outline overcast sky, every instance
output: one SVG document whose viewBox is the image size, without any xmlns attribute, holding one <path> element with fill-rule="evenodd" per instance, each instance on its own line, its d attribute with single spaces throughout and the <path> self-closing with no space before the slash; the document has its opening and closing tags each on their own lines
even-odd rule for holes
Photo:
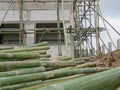
<svg viewBox="0 0 120 90">
<path fill-rule="evenodd" d="M 101 8 L 104 14 L 105 15 L 109 17 L 115 18 L 113 17 L 119 17 L 120 19 L 120 0 L 100 0 L 100 2 Z"/>
<path fill-rule="evenodd" d="M 111 23 L 120 33 L 120 0 L 100 0 L 100 6 L 102 11 L 103 17 L 107 19 L 107 22 L 108 20 L 110 24 Z M 113 40 L 115 43 L 116 44 L 117 39 L 120 39 L 120 36 L 115 33 L 109 26 L 108 28 L 110 33 L 112 38 L 113 38 Z M 105 41 L 111 42 L 110 41 L 110 39 L 108 39 L 108 35 L 104 33 L 101 34 L 103 35 L 101 35 L 104 40 Z"/>
</svg>

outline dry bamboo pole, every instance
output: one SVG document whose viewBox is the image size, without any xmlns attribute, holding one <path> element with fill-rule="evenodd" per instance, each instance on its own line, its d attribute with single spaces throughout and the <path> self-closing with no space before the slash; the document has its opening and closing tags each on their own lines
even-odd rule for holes
<svg viewBox="0 0 120 90">
<path fill-rule="evenodd" d="M 45 54 L 47 54 L 47 50 L 39 50 L 35 51 L 31 51 L 34 53 Z"/>
<path fill-rule="evenodd" d="M 90 62 L 83 64 L 75 66 L 78 68 L 82 68 L 94 66 L 100 62 L 98 61 L 94 61 L 96 62 Z"/>
<path fill-rule="evenodd" d="M 70 67 L 62 68 L 67 70 L 71 69 L 84 68 L 88 67 L 92 67 L 97 66 L 95 65 L 99 63 L 99 61 L 94 61 L 96 62 L 89 62 L 79 65 L 78 65 L 74 67 Z"/>
<path fill-rule="evenodd" d="M 76 58 L 73 60 L 78 61 L 83 60 L 88 61 L 89 59 L 89 57 L 83 57 L 79 58 Z"/>
</svg>

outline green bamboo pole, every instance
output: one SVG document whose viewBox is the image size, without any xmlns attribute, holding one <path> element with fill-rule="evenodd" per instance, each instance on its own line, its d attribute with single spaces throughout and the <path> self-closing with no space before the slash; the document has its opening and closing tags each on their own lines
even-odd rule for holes
<svg viewBox="0 0 120 90">
<path fill-rule="evenodd" d="M 0 90 L 15 90 L 21 88 L 23 88 L 29 86 L 39 84 L 43 82 L 40 80 L 37 81 L 29 82 L 18 84 L 8 86 L 10 85 L 2 87 L 0 87 Z"/>
<path fill-rule="evenodd" d="M 0 52 L 2 53 L 6 53 L 19 52 L 32 51 L 42 50 L 46 50 L 49 49 L 49 46 L 42 46 L 40 47 L 34 47 L 24 48 L 20 48 L 12 50 L 4 50 Z"/>
<path fill-rule="evenodd" d="M 30 47 L 36 47 L 40 46 L 38 47 L 43 46 L 47 46 L 48 44 L 48 42 L 46 41 L 42 42 L 39 43 L 35 44 L 34 44 L 27 46 L 25 46 L 25 48 Z"/>
<path fill-rule="evenodd" d="M 27 74 L 38 73 L 47 71 L 46 70 L 46 68 L 44 67 L 38 67 L 36 68 L 30 68 L 17 70 L 10 71 L 4 72 L 0 72 L 0 77 L 3 77 L 14 76 Z"/>
<path fill-rule="evenodd" d="M 52 56 L 49 54 L 42 54 L 41 53 L 40 58 L 50 58 Z"/>
<path fill-rule="evenodd" d="M 78 78 L 70 81 L 69 82 L 65 82 L 61 83 L 48 86 L 42 88 L 36 89 L 34 90 L 58 90 L 59 87 L 59 90 L 116 90 L 120 85 L 120 67 L 117 68 L 114 68 L 114 69 L 98 73 L 92 75 L 86 76 L 82 78 Z"/>
<path fill-rule="evenodd" d="M 25 52 L 29 53 L 33 53 L 46 54 L 47 52 L 47 50 L 37 50 L 33 51 L 23 51 L 23 53 L 27 53 Z M 10 52 L 13 53 L 15 52 Z M 19 52 L 18 51 L 18 53 L 19 53 Z"/>
<path fill-rule="evenodd" d="M 84 75 L 75 75 L 77 76 L 73 76 L 61 78 L 48 80 L 42 81 L 41 80 L 29 82 L 18 84 L 7 86 L 1 87 L 0 90 L 14 90 L 18 89 L 23 90 L 31 90 L 44 86 L 56 83 L 58 82 L 67 81 L 81 76 L 81 77 Z"/>
<path fill-rule="evenodd" d="M 64 61 L 71 60 L 73 58 L 66 56 L 61 57 L 59 59 L 60 61 Z"/>
<path fill-rule="evenodd" d="M 51 59 L 48 58 L 40 58 L 40 59 L 27 59 L 26 61 L 50 61 Z M 25 60 L 24 60 L 25 61 Z"/>
<path fill-rule="evenodd" d="M 79 74 L 81 75 L 77 75 L 66 77 L 60 78 L 48 80 L 42 81 L 44 82 L 37 84 L 39 85 L 34 85 L 23 88 L 18 89 L 21 90 L 33 90 L 44 86 L 48 86 L 49 85 L 58 83 L 71 80 L 79 77 L 83 77 L 85 75 Z"/>
<path fill-rule="evenodd" d="M 34 61 L 53 61 L 51 59 L 47 58 L 41 58 L 37 59 L 0 59 L 0 63 L 4 62 L 8 62 L 19 61 L 19 62 L 22 61 L 27 61 L 25 62 Z M 10 69 L 10 68 L 9 67 L 9 69 Z M 0 69 L 0 71 L 1 71 L 1 70 Z"/>
<path fill-rule="evenodd" d="M 22 52 L 20 53 L 0 53 L 0 59 L 3 59 L 3 61 L 6 59 L 10 60 L 8 59 L 12 60 L 11 61 L 15 59 L 16 60 L 20 60 L 31 59 L 40 58 L 40 55 L 37 53 L 33 53 L 29 52 L 31 53 Z"/>
<path fill-rule="evenodd" d="M 5 50 L 14 49 L 14 47 L 0 47 L 0 50 Z"/>
<path fill-rule="evenodd" d="M 47 50 L 39 50 L 35 51 L 30 51 L 34 53 L 45 54 L 47 53 Z"/>
<path fill-rule="evenodd" d="M 31 61 L 25 60 L 27 61 L 19 61 L 5 62 L 0 62 L 0 71 L 6 70 L 10 70 L 16 68 L 29 68 L 42 66 L 49 67 L 63 67 L 72 66 L 76 66 L 77 64 L 81 64 L 86 62 L 84 61 L 78 61 L 80 62 L 72 61 L 64 61 L 66 62 L 60 61 Z"/>
<path fill-rule="evenodd" d="M 58 71 L 60 70 L 51 71 L 40 73 L 31 74 L 23 75 L 16 76 L 6 77 L 0 78 L 0 87 L 3 86 L 11 85 L 16 84 L 27 82 L 31 81 L 40 80 L 44 80 L 49 79 L 62 77 L 74 75 L 81 74 L 93 73 L 105 70 L 107 70 L 110 68 L 85 68 L 83 69 L 76 69 L 66 70 L 62 70 Z M 46 90 L 45 88 L 44 90 Z M 74 90 L 73 88 L 72 90 Z"/>
</svg>

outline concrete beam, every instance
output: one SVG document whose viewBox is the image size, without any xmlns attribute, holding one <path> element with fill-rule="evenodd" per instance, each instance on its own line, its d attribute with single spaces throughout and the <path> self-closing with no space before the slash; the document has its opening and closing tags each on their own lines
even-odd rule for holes
<svg viewBox="0 0 120 90">
<path fill-rule="evenodd" d="M 56 2 L 56 0 L 23 0 L 23 2 L 39 2 L 43 3 L 48 2 Z M 10 0 L 0 0 L 0 2 L 7 2 L 7 3 L 12 1 Z M 64 0 L 64 2 L 73 2 L 75 0 Z M 18 0 L 13 0 L 13 2 L 18 2 Z M 61 1 L 63 0 L 59 0 Z"/>
<path fill-rule="evenodd" d="M 54 2 L 44 3 L 30 2 L 27 3 L 26 1 L 24 4 L 23 2 L 23 9 L 26 10 L 56 10 L 56 3 Z M 64 3 L 64 9 L 67 10 L 72 10 L 73 6 L 72 8 L 73 3 L 69 2 L 68 3 Z M 11 3 L 0 3 L 0 9 L 2 10 L 6 10 L 10 4 Z M 18 3 L 13 3 L 11 7 L 10 6 L 10 10 L 18 10 Z M 61 2 L 60 5 L 61 6 Z M 61 9 L 61 7 L 59 8 Z"/>
</svg>

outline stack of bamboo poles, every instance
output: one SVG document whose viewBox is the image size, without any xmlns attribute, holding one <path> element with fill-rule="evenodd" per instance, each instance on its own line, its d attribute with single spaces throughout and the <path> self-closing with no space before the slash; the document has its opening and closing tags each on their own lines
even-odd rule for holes
<svg viewBox="0 0 120 90">
<path fill-rule="evenodd" d="M 49 49 L 48 42 L 40 42 L 42 43 L 34 44 L 29 46 L 21 47 L 23 48 L 11 49 L 6 49 L 6 47 L 4 51 L 3 49 L 1 50 L 0 51 L 0 61 L 4 61 L 2 62 L 7 61 L 17 61 L 21 60 L 34 59 L 39 59 L 44 58 L 48 59 L 50 56 L 51 55 L 47 54 L 47 50 Z"/>
<path fill-rule="evenodd" d="M 118 86 L 120 82 L 119 77 L 120 77 L 119 68 L 114 69 L 112 70 L 108 70 L 112 68 L 106 67 L 95 67 L 95 65 L 99 63 L 98 61 L 94 62 L 88 62 L 88 58 L 81 58 L 73 59 L 69 57 L 63 56 L 65 57 L 58 57 L 58 60 L 55 60 L 49 59 L 48 55 L 46 52 L 49 48 L 48 43 L 46 42 L 41 42 L 43 43 L 36 44 L 29 46 L 17 49 L 3 50 L 1 50 L 0 57 L 1 62 L 0 63 L 0 90 L 113 90 Z M 107 88 L 108 85 L 114 89 L 111 89 Z M 119 80 L 118 82 L 116 81 Z"/>
</svg>

